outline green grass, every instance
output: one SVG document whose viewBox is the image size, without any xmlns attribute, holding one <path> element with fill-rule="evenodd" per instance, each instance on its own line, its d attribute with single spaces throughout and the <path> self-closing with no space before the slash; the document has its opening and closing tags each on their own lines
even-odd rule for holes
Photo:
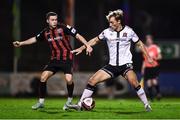
<svg viewBox="0 0 180 120">
<path fill-rule="evenodd" d="M 112 118 L 120 119 L 124 119 L 128 118 L 133 119 L 154 119 L 152 118 L 159 119 L 168 119 L 173 118 L 180 119 L 180 99 L 178 98 L 165 98 L 160 101 L 156 101 L 152 103 L 151 103 L 153 110 L 152 112 L 145 112 L 144 107 L 141 102 L 137 99 L 117 99 L 113 100 L 101 99 L 95 98 L 96 103 L 96 107 L 92 110 L 94 111 L 83 111 L 79 112 L 74 110 L 68 111 L 64 111 L 63 112 L 62 107 L 65 102 L 65 99 L 59 98 L 47 98 L 46 101 L 45 108 L 38 110 L 32 110 L 31 107 L 36 101 L 35 97 L 34 99 L 30 98 L 25 99 L 21 98 L 0 98 L 0 119 L 11 119 L 13 118 L 20 119 L 70 119 L 74 118 L 75 119 L 86 119 L 84 118 L 93 119 L 114 119 Z M 77 99 L 73 101 L 76 103 Z"/>
</svg>

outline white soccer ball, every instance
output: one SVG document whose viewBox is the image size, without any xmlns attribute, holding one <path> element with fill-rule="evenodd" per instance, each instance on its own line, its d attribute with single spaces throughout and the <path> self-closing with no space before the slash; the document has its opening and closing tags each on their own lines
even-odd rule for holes
<svg viewBox="0 0 180 120">
<path fill-rule="evenodd" d="M 87 97 L 89 98 L 84 98 L 82 102 L 82 107 L 83 109 L 88 111 L 92 110 L 95 106 L 95 102 L 92 97 Z"/>
</svg>

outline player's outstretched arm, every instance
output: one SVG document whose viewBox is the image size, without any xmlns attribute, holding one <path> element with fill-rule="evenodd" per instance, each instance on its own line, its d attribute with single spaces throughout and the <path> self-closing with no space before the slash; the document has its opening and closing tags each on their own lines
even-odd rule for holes
<svg viewBox="0 0 180 120">
<path fill-rule="evenodd" d="M 85 45 L 86 49 L 86 54 L 90 56 L 92 51 L 93 51 L 93 49 L 87 42 L 84 37 L 77 33 L 76 38 L 77 39 L 79 40 Z"/>
<path fill-rule="evenodd" d="M 84 45 L 70 52 L 77 54 L 75 55 L 77 55 L 81 53 L 82 53 L 82 51 L 86 49 L 86 46 Z M 94 38 L 90 40 L 89 40 L 87 44 L 91 46 L 92 46 L 96 45 L 99 41 L 98 37 L 96 37 Z"/>
<path fill-rule="evenodd" d="M 36 37 L 33 37 L 31 38 L 21 42 L 17 41 L 13 42 L 14 47 L 20 47 L 25 45 L 29 45 L 37 42 Z"/>
<path fill-rule="evenodd" d="M 161 50 L 158 46 L 158 53 L 157 60 L 161 60 L 162 58 Z"/>
<path fill-rule="evenodd" d="M 145 66 L 145 62 L 143 61 L 141 69 L 141 75 L 144 75 Z"/>
<path fill-rule="evenodd" d="M 151 58 L 144 45 L 142 41 L 140 39 L 136 44 L 143 53 L 147 59 L 149 63 L 153 64 L 154 62 L 152 58 Z"/>
</svg>

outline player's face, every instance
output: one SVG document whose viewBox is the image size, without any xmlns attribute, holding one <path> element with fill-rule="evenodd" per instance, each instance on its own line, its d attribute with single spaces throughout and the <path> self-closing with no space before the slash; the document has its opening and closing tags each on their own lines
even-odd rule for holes
<svg viewBox="0 0 180 120">
<path fill-rule="evenodd" d="M 110 17 L 109 21 L 109 25 L 113 30 L 118 31 L 119 31 L 120 27 L 121 23 L 120 25 L 120 21 L 121 20 L 117 21 L 114 16 Z"/>
<path fill-rule="evenodd" d="M 48 20 L 47 21 L 48 25 L 49 23 L 50 28 L 55 28 L 56 27 L 58 22 L 57 21 L 57 16 L 50 16 Z"/>
<path fill-rule="evenodd" d="M 146 37 L 146 45 L 148 46 L 152 44 L 153 44 L 152 36 L 148 35 Z"/>
</svg>

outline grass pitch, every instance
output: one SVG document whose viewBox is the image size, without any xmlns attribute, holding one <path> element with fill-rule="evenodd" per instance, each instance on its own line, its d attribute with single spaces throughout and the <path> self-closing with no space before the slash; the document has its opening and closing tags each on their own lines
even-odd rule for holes
<svg viewBox="0 0 180 120">
<path fill-rule="evenodd" d="M 74 110 L 67 111 L 63 111 L 62 108 L 65 102 L 65 99 L 59 98 L 47 98 L 45 102 L 45 108 L 38 110 L 33 110 L 32 111 L 31 106 L 37 102 L 37 99 L 33 98 L 0 98 L 0 119 L 127 119 L 125 118 L 132 119 L 172 119 L 172 118 L 176 119 L 180 119 L 180 98 L 164 98 L 160 101 L 156 101 L 151 103 L 151 104 L 153 111 L 151 112 L 145 112 L 144 107 L 140 101 L 139 99 L 113 99 L 115 100 L 100 99 L 96 98 L 95 100 L 96 104 L 95 108 L 91 111 L 83 111 L 79 112 Z M 76 102 L 78 100 L 76 99 L 72 101 Z"/>
</svg>

